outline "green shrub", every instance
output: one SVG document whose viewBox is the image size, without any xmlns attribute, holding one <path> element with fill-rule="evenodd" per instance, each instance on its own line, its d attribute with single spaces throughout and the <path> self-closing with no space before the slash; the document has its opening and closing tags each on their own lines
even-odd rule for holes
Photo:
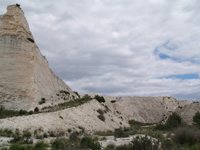
<svg viewBox="0 0 200 150">
<path fill-rule="evenodd" d="M 48 136 L 47 132 L 46 134 L 45 132 L 43 135 L 43 138 L 47 138 Z"/>
<path fill-rule="evenodd" d="M 18 143 L 16 142 L 20 143 L 23 143 L 23 139 L 22 136 L 18 135 L 14 135 L 13 139 L 9 142 L 12 143 Z"/>
<path fill-rule="evenodd" d="M 69 138 L 70 142 L 76 143 L 76 142 L 80 141 L 79 137 L 79 133 L 78 132 L 74 132 L 70 134 Z"/>
<path fill-rule="evenodd" d="M 80 144 L 82 148 L 88 148 L 94 150 L 101 150 L 101 146 L 100 146 L 99 142 L 96 141 L 89 137 L 83 137 L 81 140 Z"/>
<path fill-rule="evenodd" d="M 199 141 L 200 137 L 200 134 L 198 130 L 197 129 L 188 127 L 189 128 L 180 128 L 176 130 L 173 137 L 172 138 L 173 141 L 178 144 L 182 145 L 186 145 L 191 146 L 199 142 L 200 140 Z"/>
<path fill-rule="evenodd" d="M 12 137 L 13 135 L 13 134 L 12 130 L 8 129 L 0 129 L 0 136 L 8 137 Z"/>
<path fill-rule="evenodd" d="M 157 124 L 154 128 L 154 130 L 168 130 L 169 129 L 167 125 L 166 127 L 166 124 Z"/>
<path fill-rule="evenodd" d="M 193 146 L 188 149 L 190 150 L 200 150 L 200 143 L 199 143 L 195 145 L 193 145 Z"/>
<path fill-rule="evenodd" d="M 119 128 L 120 129 L 115 129 L 114 136 L 117 138 L 129 137 L 129 135 L 125 133 L 123 129 Z"/>
<path fill-rule="evenodd" d="M 104 103 L 105 101 L 104 97 L 103 96 L 95 95 L 94 99 L 95 98 L 99 103 Z"/>
<path fill-rule="evenodd" d="M 10 150 L 25 150 L 25 147 L 18 143 L 15 143 L 11 145 L 9 149 Z"/>
<path fill-rule="evenodd" d="M 108 145 L 103 149 L 106 150 L 115 150 L 115 148 L 116 148 L 114 144 L 110 144 Z"/>
<path fill-rule="evenodd" d="M 34 109 L 34 112 L 37 112 L 35 113 L 39 112 L 39 108 L 37 107 Z"/>
<path fill-rule="evenodd" d="M 136 137 L 131 143 L 131 149 L 136 150 L 158 150 L 159 148 L 159 142 L 155 141 L 150 138 L 149 139 L 146 135 L 145 137 Z"/>
<path fill-rule="evenodd" d="M 32 134 L 28 131 L 24 131 L 22 136 L 23 142 L 23 143 L 28 144 L 34 143 L 33 142 L 33 140 L 31 138 Z"/>
<path fill-rule="evenodd" d="M 25 110 L 20 110 L 19 113 L 19 115 L 25 115 L 29 113 Z"/>
<path fill-rule="evenodd" d="M 175 128 L 179 126 L 180 124 L 181 126 L 182 121 L 181 117 L 176 113 L 175 112 L 171 114 L 168 119 L 166 123 L 166 125 L 170 128 Z"/>
<path fill-rule="evenodd" d="M 60 138 L 62 139 L 56 139 L 52 144 L 52 150 L 65 150 L 66 147 L 68 147 L 68 143 L 66 139 Z"/>
<path fill-rule="evenodd" d="M 28 112 L 31 116 L 34 112 L 32 110 Z"/>
<path fill-rule="evenodd" d="M 85 94 L 82 99 L 85 101 L 88 101 L 93 99 L 87 94 Z"/>
<path fill-rule="evenodd" d="M 32 136 L 30 132 L 26 131 L 25 130 L 21 136 L 18 132 L 17 134 L 17 130 L 13 137 L 13 139 L 9 142 L 13 143 L 17 143 L 18 141 L 18 143 L 27 144 L 32 144 L 33 142 L 32 138 L 30 137 Z"/>
<path fill-rule="evenodd" d="M 80 98 L 80 96 L 78 92 L 76 91 L 73 92 Z"/>
<path fill-rule="evenodd" d="M 70 129 L 67 130 L 69 134 L 70 133 L 73 131 Z"/>
<path fill-rule="evenodd" d="M 20 8 L 20 4 L 16 3 L 16 6 Z"/>
<path fill-rule="evenodd" d="M 169 139 L 164 139 L 166 138 L 162 139 L 161 144 L 161 149 L 164 150 L 176 150 L 177 146 Z"/>
<path fill-rule="evenodd" d="M 165 124 L 157 124 L 154 128 L 154 130 L 167 130 L 171 129 L 176 128 L 181 125 L 182 121 L 181 117 L 177 114 L 175 112 L 171 114 Z"/>
<path fill-rule="evenodd" d="M 47 144 L 42 141 L 38 142 L 35 144 L 35 145 L 33 150 L 47 150 L 48 144 Z"/>
<path fill-rule="evenodd" d="M 198 110 L 198 113 L 197 111 L 193 117 L 193 123 L 199 127 L 200 127 L 200 112 Z"/>
<path fill-rule="evenodd" d="M 64 93 L 65 95 L 69 95 L 71 94 L 67 91 L 61 90 L 60 93 Z"/>
<path fill-rule="evenodd" d="M 78 146 L 76 145 L 74 145 L 66 139 L 62 138 L 58 139 L 57 139 L 52 143 L 51 147 L 52 146 L 51 150 L 78 150 Z"/>
<path fill-rule="evenodd" d="M 41 102 L 40 100 L 39 103 L 40 105 L 46 102 L 46 99 L 45 98 L 41 98 Z"/>
<path fill-rule="evenodd" d="M 125 145 L 122 145 L 118 146 L 114 149 L 117 150 L 133 150 L 129 147 L 131 146 Z M 134 148 L 134 150 L 135 150 L 135 149 Z"/>
<path fill-rule="evenodd" d="M 8 110 L 7 111 L 4 107 L 0 106 L 0 119 L 6 118 L 9 117 L 17 116 L 18 115 L 18 111 Z"/>
<path fill-rule="evenodd" d="M 53 131 L 49 131 L 49 136 L 52 137 L 56 137 L 55 133 Z"/>
<path fill-rule="evenodd" d="M 128 122 L 130 126 L 141 126 L 145 124 L 134 120 L 129 120 Z"/>
</svg>

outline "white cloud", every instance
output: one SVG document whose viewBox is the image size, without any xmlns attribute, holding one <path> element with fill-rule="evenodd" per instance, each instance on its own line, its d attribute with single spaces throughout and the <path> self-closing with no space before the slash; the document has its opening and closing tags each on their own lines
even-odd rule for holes
<svg viewBox="0 0 200 150">
<path fill-rule="evenodd" d="M 52 1 L 44 0 L 26 1 L 18 0 L 17 3 L 21 4 L 26 16 L 36 41 L 41 51 L 47 58 L 50 64 L 51 68 L 75 90 L 81 93 L 99 93 L 104 95 L 127 96 L 132 96 L 136 95 L 143 96 L 150 96 L 169 95 L 184 99 L 200 99 L 200 95 L 198 91 L 200 88 L 200 79 L 193 79 L 183 80 L 174 78 L 168 79 L 159 79 L 162 77 L 179 74 L 200 74 L 200 57 L 199 48 L 200 32 L 199 28 L 200 22 L 199 8 L 200 2 L 196 0 L 176 0 L 172 1 L 166 0 L 161 1 L 153 0 L 142 0 L 138 1 L 134 0 L 117 0 L 113 1 L 107 0 L 95 0 L 91 1 L 87 0 L 77 1 L 64 0 Z M 2 11 L 7 5 L 16 3 L 16 1 L 11 0 L 9 1 L 0 2 L 1 13 L 6 13 Z M 168 59 L 160 59 L 159 52 L 171 57 Z M 155 54 L 156 47 L 159 54 Z"/>
</svg>

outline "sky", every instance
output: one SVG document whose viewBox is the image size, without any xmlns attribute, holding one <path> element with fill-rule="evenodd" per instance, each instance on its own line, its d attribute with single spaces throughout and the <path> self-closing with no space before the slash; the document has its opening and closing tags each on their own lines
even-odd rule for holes
<svg viewBox="0 0 200 150">
<path fill-rule="evenodd" d="M 108 96 L 172 96 L 178 99 L 187 100 L 200 100 L 200 8 L 200 0 L 113 0 L 59 0 L 55 1 L 45 0 L 0 0 L 0 14 L 6 13 L 6 6 L 12 4 L 20 4 L 29 23 L 30 28 L 36 42 L 41 52 L 47 59 L 52 70 L 71 87 L 73 91 L 77 91 L 81 94 L 92 93 Z"/>
</svg>

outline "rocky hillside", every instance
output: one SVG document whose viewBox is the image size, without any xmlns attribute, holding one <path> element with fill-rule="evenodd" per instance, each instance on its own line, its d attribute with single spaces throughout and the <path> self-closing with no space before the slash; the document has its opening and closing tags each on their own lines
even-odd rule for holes
<svg viewBox="0 0 200 150">
<path fill-rule="evenodd" d="M 67 85 L 60 79 L 55 75 L 49 67 L 46 59 L 40 52 L 36 44 L 32 35 L 27 21 L 24 15 L 24 13 L 19 6 L 15 5 L 7 6 L 7 13 L 1 16 L 0 17 L 0 81 L 0 105 L 5 107 L 7 109 L 11 109 L 18 110 L 22 109 L 29 110 L 34 109 L 42 98 L 46 98 L 46 103 L 50 103 L 48 100 L 55 96 L 57 92 L 61 91 L 61 90 L 69 92 L 70 96 L 77 97 Z M 70 98 L 67 99 L 70 100 Z"/>
<path fill-rule="evenodd" d="M 60 110 L 54 112 L 35 114 L 33 115 L 16 117 L 5 119 L 0 119 L 0 129 L 12 129 L 14 132 L 16 129 L 23 130 L 27 130 L 33 132 L 36 130 L 40 130 L 42 134 L 50 132 L 62 132 L 66 133 L 68 130 L 77 131 L 83 130 L 88 133 L 93 133 L 99 131 L 104 131 L 113 130 L 117 128 L 124 127 L 129 127 L 129 120 L 134 120 L 139 122 L 148 123 L 158 123 L 166 120 L 169 115 L 173 112 L 179 113 L 184 121 L 190 124 L 192 123 L 192 118 L 194 114 L 200 107 L 200 105 L 194 102 L 186 101 L 180 101 L 175 99 L 171 97 L 119 97 L 105 97 L 105 103 L 99 103 L 95 98 L 89 101 L 76 107 L 72 107 Z"/>
<path fill-rule="evenodd" d="M 99 102 L 95 95 L 92 95 L 80 98 L 78 94 L 73 92 L 64 82 L 55 75 L 49 67 L 46 59 L 41 54 L 30 31 L 28 24 L 23 12 L 19 6 L 15 5 L 12 5 L 7 8 L 8 12 L 0 17 L 0 100 L 0 105 L 7 109 L 16 110 L 22 110 L 23 116 L 12 117 L 4 119 L 0 119 L 0 129 L 10 129 L 14 131 L 18 130 L 23 131 L 27 130 L 36 133 L 40 130 L 40 134 L 54 132 L 55 134 L 63 132 L 82 131 L 89 133 L 93 133 L 99 131 L 105 131 L 112 130 L 123 127 L 129 127 L 129 121 L 132 120 L 144 123 L 156 123 L 165 122 L 169 115 L 176 111 L 181 116 L 184 122 L 191 124 L 195 112 L 199 111 L 200 105 L 198 102 L 184 101 L 180 101 L 170 97 L 99 97 L 104 100 Z M 35 113 L 29 110 L 34 110 L 35 108 Z M 28 114 L 25 110 L 29 111 Z"/>
</svg>

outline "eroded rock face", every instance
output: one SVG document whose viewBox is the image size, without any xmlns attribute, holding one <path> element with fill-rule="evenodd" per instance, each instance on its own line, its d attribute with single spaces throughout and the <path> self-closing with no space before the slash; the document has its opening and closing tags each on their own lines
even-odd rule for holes
<svg viewBox="0 0 200 150">
<path fill-rule="evenodd" d="M 41 55 L 40 51 L 35 43 L 32 35 L 27 21 L 21 8 L 15 5 L 7 6 L 7 13 L 1 16 L 0 17 L 0 105 L 3 106 L 7 109 L 11 109 L 18 110 L 22 109 L 29 110 L 35 108 L 40 100 L 44 97 L 47 101 L 59 91 L 61 90 L 68 91 L 73 97 L 77 97 L 67 85 L 53 73 L 51 69 L 49 68 L 48 63 L 44 56 Z"/>
</svg>

